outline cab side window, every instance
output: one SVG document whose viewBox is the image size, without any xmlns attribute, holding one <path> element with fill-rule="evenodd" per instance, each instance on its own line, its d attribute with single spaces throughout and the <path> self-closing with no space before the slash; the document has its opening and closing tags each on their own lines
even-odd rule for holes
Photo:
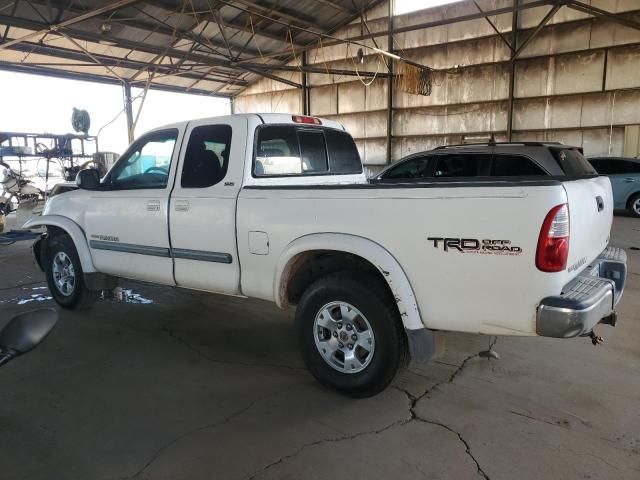
<svg viewBox="0 0 640 480">
<path fill-rule="evenodd" d="M 163 131 L 155 132 L 140 139 L 134 143 L 113 168 L 109 175 L 108 184 L 112 190 L 147 189 L 163 189 L 167 187 L 172 157 L 179 130 L 171 129 Z"/>
<path fill-rule="evenodd" d="M 416 179 L 428 177 L 430 175 L 429 168 L 429 160 L 433 157 L 427 156 L 422 156 L 407 160 L 401 163 L 396 167 L 388 171 L 383 177 L 383 179 Z"/>
<path fill-rule="evenodd" d="M 434 172 L 434 176 L 438 178 L 465 177 L 474 177 L 482 175 L 482 166 L 490 159 L 490 155 L 480 154 L 447 154 L 445 155 L 437 155 Z"/>
<path fill-rule="evenodd" d="M 589 161 L 594 168 L 601 174 L 610 175 L 622 175 L 627 174 L 640 173 L 640 163 L 622 159 L 614 158 L 602 158 L 598 159 L 590 159 Z"/>
<path fill-rule="evenodd" d="M 208 125 L 196 127 L 192 130 L 185 153 L 180 185 L 184 188 L 206 188 L 217 184 L 225 177 L 228 167 L 230 146 L 231 148 L 232 128 L 228 125 Z"/>
<path fill-rule="evenodd" d="M 633 162 L 628 160 L 617 160 L 617 171 L 614 173 L 625 174 L 635 174 L 640 173 L 640 163 Z"/>
<path fill-rule="evenodd" d="M 597 159 L 588 159 L 589 162 L 597 172 L 601 174 L 605 174 L 606 172 L 604 166 L 604 161 Z"/>
</svg>

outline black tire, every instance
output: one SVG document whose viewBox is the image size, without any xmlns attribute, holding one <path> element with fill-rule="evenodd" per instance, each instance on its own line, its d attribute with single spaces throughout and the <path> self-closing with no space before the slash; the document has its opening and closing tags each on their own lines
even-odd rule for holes
<svg viewBox="0 0 640 480">
<path fill-rule="evenodd" d="M 308 287 L 297 306 L 296 315 L 296 328 L 303 358 L 308 369 L 319 382 L 333 387 L 353 397 L 369 397 L 381 392 L 389 385 L 396 375 L 408 362 L 408 350 L 406 338 L 397 308 L 389 292 L 379 279 L 372 275 L 342 272 L 329 275 L 318 280 Z M 375 339 L 375 347 L 370 362 L 363 370 L 356 373 L 344 373 L 334 368 L 325 360 L 316 346 L 314 324 L 316 317 L 323 308 L 332 302 L 346 302 L 359 310 L 369 323 Z"/>
<path fill-rule="evenodd" d="M 635 217 L 636 218 L 640 218 L 640 211 L 636 211 L 635 207 L 634 209 L 634 204 L 640 202 L 640 193 L 637 193 L 630 197 L 630 198 L 627 204 L 627 210 L 631 216 Z"/>
<path fill-rule="evenodd" d="M 66 309 L 77 310 L 86 309 L 90 307 L 97 298 L 97 292 L 92 292 L 87 289 L 84 281 L 84 277 L 81 264 L 74 244 L 70 236 L 63 234 L 49 239 L 47 243 L 47 253 L 44 262 L 47 284 L 53 298 L 57 304 Z M 73 286 L 66 295 L 59 289 L 54 278 L 54 260 L 60 251 L 70 259 L 75 278 Z"/>
</svg>

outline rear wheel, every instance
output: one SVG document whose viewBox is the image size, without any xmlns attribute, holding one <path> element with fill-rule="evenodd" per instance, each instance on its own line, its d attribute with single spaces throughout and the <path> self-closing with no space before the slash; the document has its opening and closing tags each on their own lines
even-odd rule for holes
<svg viewBox="0 0 640 480">
<path fill-rule="evenodd" d="M 45 271 L 48 287 L 55 301 L 62 307 L 68 309 L 81 309 L 89 307 L 97 297 L 97 293 L 88 290 L 84 282 L 82 267 L 76 249 L 72 240 L 67 234 L 52 237 L 48 242 L 47 255 L 45 261 Z"/>
<path fill-rule="evenodd" d="M 375 395 L 387 387 L 401 367 L 405 366 L 408 354 L 406 340 L 398 313 L 391 296 L 378 279 L 371 275 L 356 275 L 345 273 L 337 273 L 319 279 L 308 288 L 300 300 L 296 313 L 296 324 L 303 357 L 308 369 L 322 383 L 327 384 L 352 396 L 363 397 Z"/>
<path fill-rule="evenodd" d="M 628 204 L 628 212 L 633 216 L 637 218 L 640 218 L 640 193 L 637 193 L 630 198 Z"/>
</svg>

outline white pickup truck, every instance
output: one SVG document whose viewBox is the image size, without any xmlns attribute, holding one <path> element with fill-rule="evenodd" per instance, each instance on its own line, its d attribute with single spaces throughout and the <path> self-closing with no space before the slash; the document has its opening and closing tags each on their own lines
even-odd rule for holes
<svg viewBox="0 0 640 480">
<path fill-rule="evenodd" d="M 582 157 L 574 155 L 572 177 L 460 177 L 401 184 L 370 184 L 365 177 L 355 143 L 340 124 L 323 119 L 281 114 L 226 116 L 180 123 L 154 130 L 136 140 L 102 180 L 94 170 L 80 171 L 77 190 L 50 197 L 41 217 L 29 221 L 25 227 L 46 226 L 46 233 L 33 247 L 55 301 L 64 308 L 79 308 L 103 289 L 113 288 L 120 277 L 191 289 L 268 300 L 283 308 L 296 304 L 296 326 L 304 359 L 314 377 L 354 396 L 370 396 L 384 389 L 407 360 L 427 361 L 435 351 L 434 330 L 500 335 L 567 337 L 590 334 L 597 323 L 615 324 L 615 306 L 621 297 L 626 276 L 626 254 L 608 246 L 614 204 L 609 179 L 578 171 Z"/>
</svg>

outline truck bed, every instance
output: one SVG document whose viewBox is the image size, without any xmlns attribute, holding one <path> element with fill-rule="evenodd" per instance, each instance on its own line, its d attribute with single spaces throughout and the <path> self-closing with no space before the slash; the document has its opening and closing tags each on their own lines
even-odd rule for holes
<svg viewBox="0 0 640 480">
<path fill-rule="evenodd" d="M 274 301 L 275 294 L 270 275 L 264 271 L 275 272 L 280 254 L 296 239 L 321 232 L 346 234 L 371 239 L 392 254 L 403 268 L 412 286 L 426 328 L 489 334 L 536 335 L 536 308 L 541 298 L 559 294 L 563 286 L 579 273 L 579 268 L 556 273 L 544 273 L 535 267 L 536 248 L 541 226 L 547 214 L 553 207 L 568 201 L 566 184 L 555 178 L 537 181 L 445 181 L 387 185 L 249 186 L 242 189 L 238 201 L 238 253 L 242 268 L 242 294 Z M 569 266 L 585 257 L 585 266 L 607 246 L 611 212 L 605 212 L 605 225 L 593 227 L 589 239 L 572 238 Z M 265 232 L 268 237 L 269 256 L 250 253 L 247 240 L 251 231 Z M 570 201 L 568 210 L 582 212 L 572 218 L 571 226 L 582 236 L 581 226 L 592 221 L 579 205 L 573 206 Z M 598 179 L 590 179 L 591 183 L 606 191 Z M 578 192 L 582 184 L 567 189 Z"/>
</svg>

